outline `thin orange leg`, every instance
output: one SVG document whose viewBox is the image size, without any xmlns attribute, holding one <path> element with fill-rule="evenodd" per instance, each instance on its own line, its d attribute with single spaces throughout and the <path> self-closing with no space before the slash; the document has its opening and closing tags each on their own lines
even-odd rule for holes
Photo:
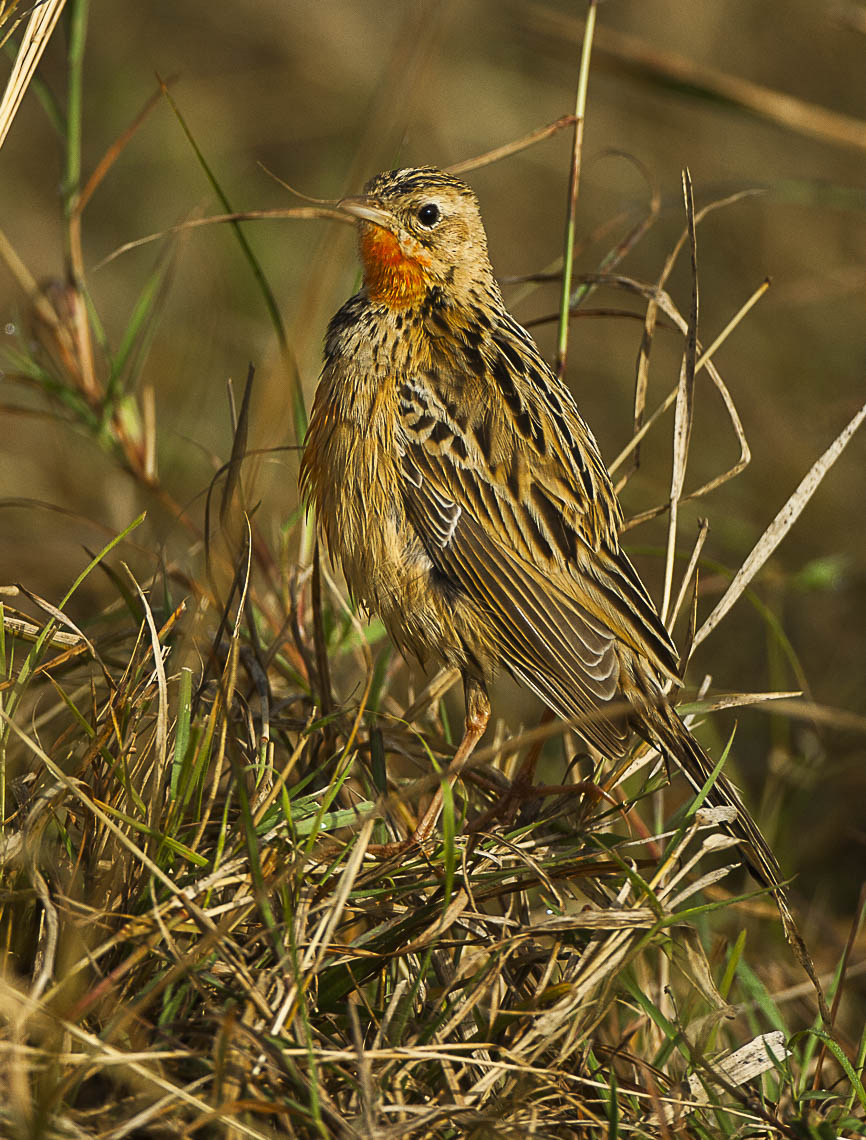
<svg viewBox="0 0 866 1140">
<path fill-rule="evenodd" d="M 511 823 L 522 801 L 532 796 L 536 791 L 533 784 L 536 765 L 545 741 L 541 740 L 532 746 L 526 759 L 504 795 L 470 824 L 468 828 L 469 832 L 484 831 L 492 821 L 501 821 L 507 825 Z M 539 727 L 551 721 L 554 715 L 549 709 L 545 709 L 539 722 Z"/>
<path fill-rule="evenodd" d="M 479 681 L 466 677 L 464 683 L 466 712 L 464 734 L 452 761 L 448 778 L 449 787 L 453 786 L 462 769 L 485 732 L 491 715 L 491 707 L 486 691 Z M 441 784 L 423 817 L 417 826 L 411 840 L 420 845 L 428 839 L 437 823 L 443 807 L 443 794 Z"/>
<path fill-rule="evenodd" d="M 486 730 L 491 713 L 490 703 L 483 685 L 475 679 L 466 677 L 464 683 L 466 712 L 464 734 L 451 762 L 447 779 L 449 786 L 453 786 L 461 771 Z M 399 855 L 414 846 L 421 846 L 428 840 L 437 823 L 443 807 L 443 793 L 440 785 L 424 815 L 411 835 L 403 842 L 372 846 L 367 849 L 372 854 L 388 858 Z"/>
</svg>

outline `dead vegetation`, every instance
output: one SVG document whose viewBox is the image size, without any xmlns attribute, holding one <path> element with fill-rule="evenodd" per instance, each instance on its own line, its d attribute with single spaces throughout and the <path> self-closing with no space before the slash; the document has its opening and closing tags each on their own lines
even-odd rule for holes
<svg viewBox="0 0 866 1140">
<path fill-rule="evenodd" d="M 179 1136 L 492 1137 L 710 1136 L 823 1137 L 866 1134 L 865 1032 L 848 1037 L 844 990 L 862 916 L 854 915 L 847 950 L 825 981 L 832 1023 L 822 1024 L 814 991 L 783 943 L 772 902 L 752 888 L 739 895 L 736 851 L 699 799 L 666 818 L 664 763 L 642 748 L 617 772 L 595 768 L 567 724 L 544 724 L 516 735 L 499 726 L 445 806 L 439 843 L 393 862 L 369 849 L 407 832 L 452 754 L 446 694 L 455 677 L 437 676 L 420 693 L 378 626 L 361 621 L 315 551 L 309 522 L 296 513 L 275 550 L 260 527 L 246 435 L 255 374 L 230 412 L 234 438 L 202 505 L 182 506 L 159 477 L 152 389 L 138 382 L 171 262 L 171 244 L 144 285 L 119 347 L 110 347 L 91 304 L 80 249 L 87 202 L 135 135 L 127 131 L 87 180 L 80 170 L 80 88 L 86 3 L 70 0 L 67 196 L 64 201 L 68 280 L 62 296 L 41 289 L 4 237 L 0 250 L 38 321 L 41 335 L 7 359 L 7 381 L 90 440 L 187 531 L 189 558 L 151 557 L 148 577 L 130 569 L 141 516 L 86 558 L 80 575 L 56 607 L 20 585 L 5 589 L 0 657 L 0 1051 L 0 1131 L 9 1136 L 106 1138 Z M 567 350 L 568 319 L 604 288 L 643 320 L 631 441 L 614 463 L 623 484 L 635 471 L 646 433 L 670 431 L 672 475 L 668 499 L 631 522 L 667 512 L 663 613 L 682 630 L 683 664 L 748 589 L 866 415 L 861 408 L 784 502 L 707 616 L 698 617 L 696 585 L 707 527 L 684 545 L 678 520 L 680 503 L 709 493 L 747 467 L 750 446 L 713 354 L 766 289 L 748 298 L 711 344 L 699 338 L 698 239 L 703 216 L 731 200 L 696 210 L 686 172 L 682 231 L 654 282 L 624 276 L 620 265 L 658 217 L 656 195 L 593 275 L 567 272 L 559 349 Z M 705 375 L 722 398 L 740 458 L 696 490 L 687 479 L 692 417 Z M 682 373 L 666 399 L 647 413 L 649 360 L 659 321 L 683 337 Z M 706 681 L 686 710 L 694 716 L 783 698 L 789 716 L 821 714 L 791 693 L 719 693 Z M 747 928 L 779 959 L 789 990 L 771 995 L 750 955 Z M 516 777 L 528 753 L 541 750 L 559 774 L 558 784 L 527 789 Z M 680 257 L 691 258 L 691 291 L 681 311 L 667 285 Z M 75 623 L 78 597 L 97 579 L 106 604 Z M 496 152 L 498 160 L 549 135 L 551 127 Z M 582 99 L 555 127 L 570 129 L 586 110 Z M 296 384 L 295 438 L 303 434 L 304 410 Z M 275 308 L 269 304 L 286 361 L 291 354 Z"/>
</svg>

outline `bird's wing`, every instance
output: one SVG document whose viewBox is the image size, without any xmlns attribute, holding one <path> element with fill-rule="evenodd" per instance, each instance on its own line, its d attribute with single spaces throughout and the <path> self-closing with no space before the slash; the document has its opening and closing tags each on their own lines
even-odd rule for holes
<svg viewBox="0 0 866 1140">
<path fill-rule="evenodd" d="M 594 442 L 564 386 L 559 387 L 529 339 L 512 350 L 534 349 L 529 384 L 510 384 L 517 367 L 495 340 L 485 347 L 484 365 L 448 360 L 466 386 L 461 399 L 454 400 L 454 379 L 439 366 L 420 379 L 405 379 L 399 391 L 400 410 L 397 442 L 402 455 L 406 514 L 437 570 L 485 612 L 499 639 L 503 664 L 560 714 L 590 717 L 582 732 L 607 753 L 622 753 L 627 733 L 622 720 L 605 718 L 604 709 L 620 699 L 617 641 L 627 643 L 661 672 L 673 673 L 677 653 L 633 567 L 619 547 L 617 531 L 620 517 L 615 495 Z"/>
<path fill-rule="evenodd" d="M 609 756 L 622 755 L 628 736 L 621 707 L 613 718 L 603 710 L 619 699 L 619 665 L 613 636 L 600 622 L 496 538 L 470 509 L 445 492 L 415 449 L 410 447 L 404 456 L 404 499 L 407 515 L 439 574 L 457 593 L 469 597 L 498 641 L 502 662 L 515 677 L 540 696 L 560 717 L 580 716 L 580 731 Z"/>
</svg>

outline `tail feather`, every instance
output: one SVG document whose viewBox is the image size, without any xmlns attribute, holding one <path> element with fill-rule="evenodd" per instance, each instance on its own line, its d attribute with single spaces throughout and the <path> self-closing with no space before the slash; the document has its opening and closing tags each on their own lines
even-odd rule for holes
<svg viewBox="0 0 866 1140">
<path fill-rule="evenodd" d="M 733 808 L 736 816 L 726 828 L 732 836 L 740 841 L 743 859 L 752 874 L 761 885 L 770 888 L 775 892 L 781 889 L 782 872 L 777 859 L 742 800 L 737 790 L 724 773 L 719 772 L 706 799 L 707 806 Z M 641 733 L 673 760 L 682 770 L 696 791 L 702 790 L 716 766 L 670 705 L 660 704 L 646 711 L 640 729 Z"/>
<path fill-rule="evenodd" d="M 732 783 L 720 771 L 705 801 L 711 806 L 732 807 L 737 811 L 734 820 L 726 826 L 728 832 L 741 842 L 740 850 L 745 864 L 759 883 L 770 890 L 778 909 L 785 935 L 795 955 L 814 986 L 820 1013 L 826 1025 L 832 1024 L 821 984 L 808 949 L 797 926 L 781 881 L 782 873 L 778 861 Z M 702 790 L 716 766 L 669 704 L 661 703 L 643 707 L 641 721 L 636 727 L 642 736 L 669 756 L 682 770 L 697 792 Z"/>
</svg>

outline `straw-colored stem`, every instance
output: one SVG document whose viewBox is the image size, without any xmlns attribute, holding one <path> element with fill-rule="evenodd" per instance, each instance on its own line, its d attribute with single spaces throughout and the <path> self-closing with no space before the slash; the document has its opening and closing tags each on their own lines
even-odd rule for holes
<svg viewBox="0 0 866 1140">
<path fill-rule="evenodd" d="M 573 254 L 576 208 L 579 185 L 589 68 L 595 24 L 596 0 L 590 0 L 585 28 L 575 105 L 575 121 L 565 234 L 560 312 L 557 352 L 557 371 L 560 376 L 564 375 L 567 359 L 571 289 L 573 272 Z"/>
</svg>

